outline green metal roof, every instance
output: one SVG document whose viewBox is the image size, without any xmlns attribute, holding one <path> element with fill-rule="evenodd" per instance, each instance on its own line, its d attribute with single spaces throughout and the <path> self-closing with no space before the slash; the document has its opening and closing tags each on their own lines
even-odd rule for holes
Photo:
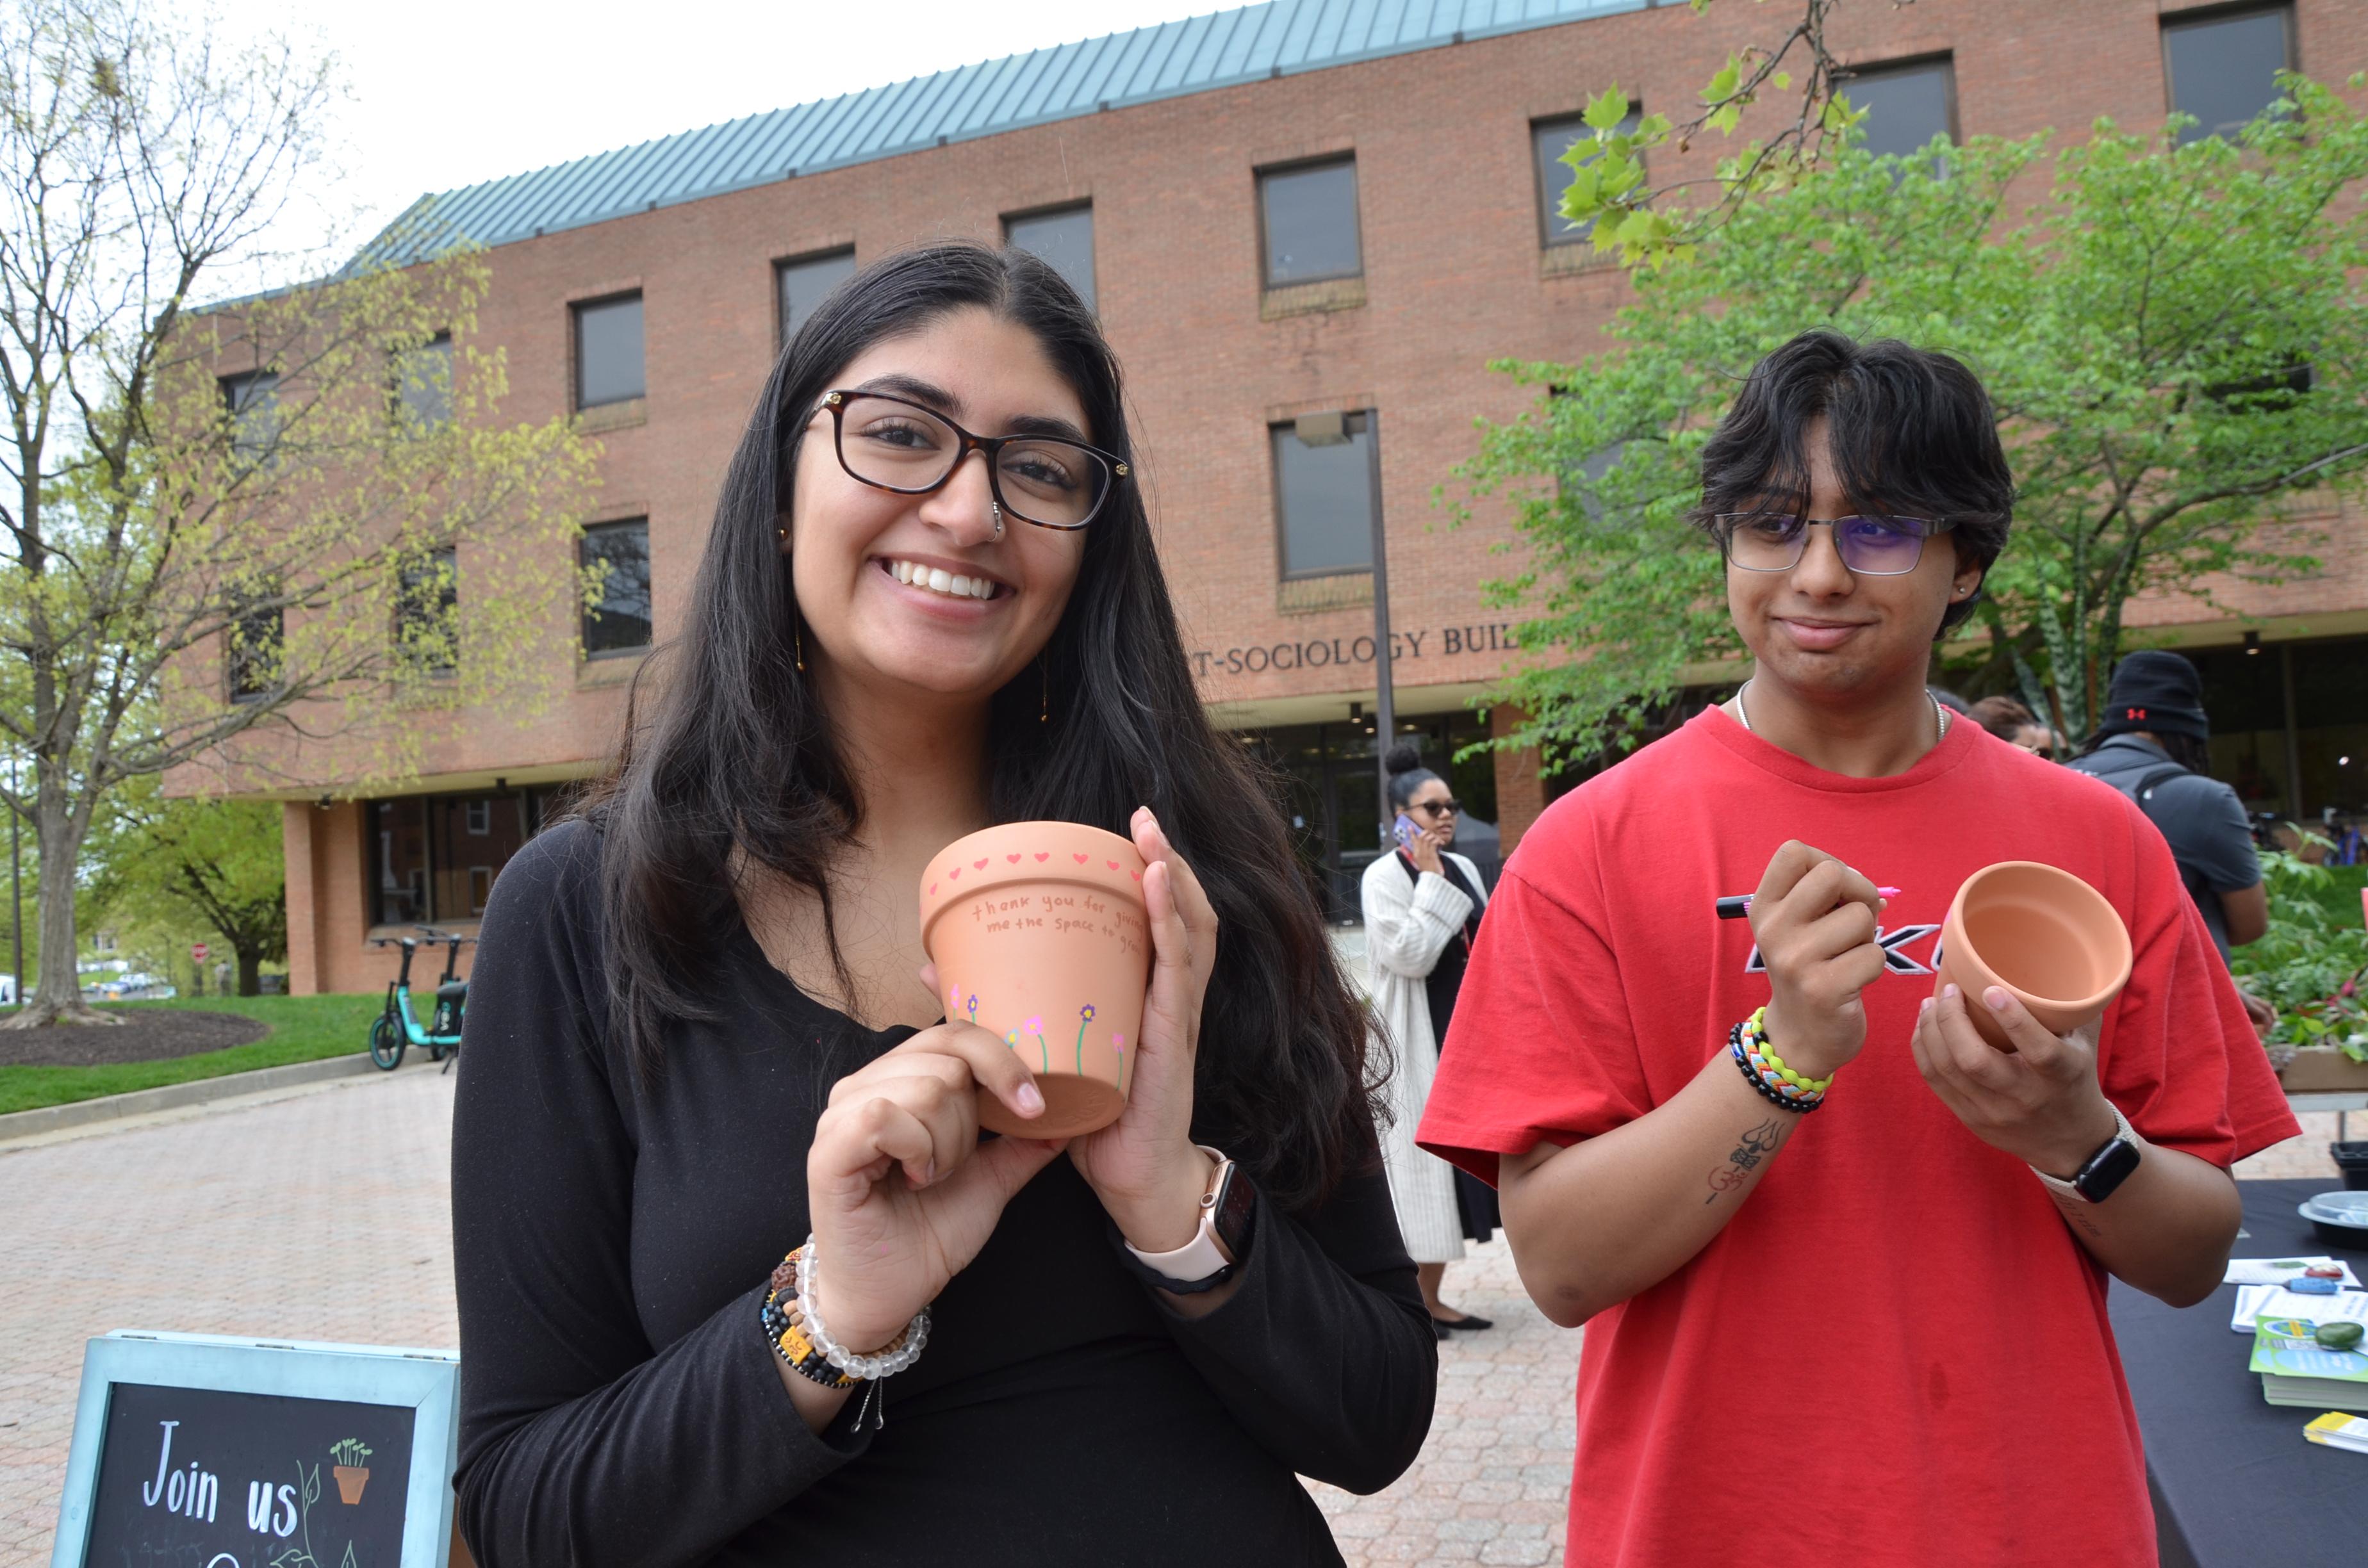
<svg viewBox="0 0 2368 1568">
<path fill-rule="evenodd" d="M 779 180 L 1030 126 L 1225 86 L 1645 8 L 1657 0 L 1268 0 L 1261 4 L 1019 54 L 844 96 L 760 114 L 420 199 L 370 248 L 414 256 L 458 237 L 488 247 Z"/>
</svg>

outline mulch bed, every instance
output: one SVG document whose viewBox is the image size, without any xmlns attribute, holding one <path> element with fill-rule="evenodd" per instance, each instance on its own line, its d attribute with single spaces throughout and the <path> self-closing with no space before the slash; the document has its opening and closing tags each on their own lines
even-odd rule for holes
<svg viewBox="0 0 2368 1568">
<path fill-rule="evenodd" d="M 126 1020 L 117 1028 L 52 1025 L 31 1030 L 0 1029 L 0 1066 L 17 1065 L 91 1066 L 166 1060 L 242 1045 L 262 1038 L 268 1031 L 265 1023 L 236 1015 L 180 1009 L 145 1009 L 114 1015 Z"/>
</svg>

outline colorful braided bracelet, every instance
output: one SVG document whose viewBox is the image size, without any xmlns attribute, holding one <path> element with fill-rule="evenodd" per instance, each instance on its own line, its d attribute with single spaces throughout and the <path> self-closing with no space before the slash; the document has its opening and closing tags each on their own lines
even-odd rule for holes
<svg viewBox="0 0 2368 1568">
<path fill-rule="evenodd" d="M 1807 1078 L 1787 1068 L 1767 1048 L 1759 1013 L 1732 1028 L 1729 1039 L 1730 1052 L 1747 1081 L 1762 1097 L 1791 1111 L 1804 1114 L 1822 1104 L 1831 1077 L 1822 1080 Z"/>
</svg>

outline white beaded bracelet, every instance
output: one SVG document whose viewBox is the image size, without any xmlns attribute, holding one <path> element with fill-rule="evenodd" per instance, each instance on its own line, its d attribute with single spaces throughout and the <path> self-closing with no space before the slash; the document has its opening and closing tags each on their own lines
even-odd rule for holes
<svg viewBox="0 0 2368 1568">
<path fill-rule="evenodd" d="M 927 1306 L 915 1314 L 894 1350 L 868 1356 L 849 1351 L 831 1338 L 815 1301 L 814 1273 L 817 1245 L 811 1233 L 800 1251 L 797 1265 L 798 1297 L 805 1335 L 830 1365 L 849 1377 L 866 1381 L 877 1381 L 905 1370 L 916 1362 L 926 1345 L 930 1327 L 930 1315 Z"/>
</svg>

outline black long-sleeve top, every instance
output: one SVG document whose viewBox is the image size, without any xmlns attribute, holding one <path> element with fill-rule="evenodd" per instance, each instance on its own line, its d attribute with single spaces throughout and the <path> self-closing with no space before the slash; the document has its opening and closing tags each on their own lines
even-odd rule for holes
<svg viewBox="0 0 2368 1568">
<path fill-rule="evenodd" d="M 473 974 L 455 1117 L 452 1189 L 462 1370 L 459 1507 L 463 1532 L 484 1568 L 721 1563 L 915 1565 L 1333 1563 L 1342 1560 L 1295 1471 L 1363 1493 L 1389 1483 L 1417 1453 L 1434 1406 L 1436 1346 L 1380 1172 L 1351 1178 L 1314 1212 L 1288 1215 L 1260 1197 L 1237 1293 L 1204 1318 L 1179 1316 L 1119 1259 L 1100 1203 L 1063 1158 L 1014 1198 L 984 1250 L 935 1302 L 932 1340 L 914 1368 L 879 1384 L 885 1426 L 857 1420 L 857 1400 L 821 1435 L 807 1428 L 782 1386 L 757 1318 L 768 1271 L 809 1231 L 804 1161 L 831 1084 L 915 1032 L 867 1030 L 807 997 L 768 962 L 744 926 L 715 959 L 717 1020 L 678 1024 L 655 1085 L 641 1085 L 607 1018 L 595 830 L 574 822 L 544 833 L 507 866 L 487 912 Z"/>
</svg>

